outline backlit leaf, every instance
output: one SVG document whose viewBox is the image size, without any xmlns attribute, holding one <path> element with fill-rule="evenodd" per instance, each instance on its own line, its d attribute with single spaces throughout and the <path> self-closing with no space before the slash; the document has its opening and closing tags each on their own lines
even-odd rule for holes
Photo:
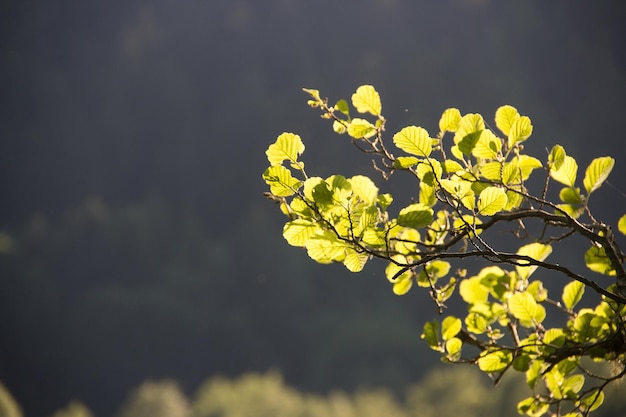
<svg viewBox="0 0 626 417">
<path fill-rule="evenodd" d="M 462 327 L 462 323 L 460 319 L 456 317 L 452 316 L 448 316 L 443 320 L 442 325 L 442 336 L 443 340 L 448 340 L 456 336 L 460 331 Z"/>
<path fill-rule="evenodd" d="M 376 132 L 376 128 L 373 124 L 368 121 L 364 119 L 358 118 L 354 118 L 347 124 L 347 131 L 350 136 L 356 139 L 369 138 L 373 136 Z"/>
<path fill-rule="evenodd" d="M 439 123 L 440 132 L 447 132 L 445 131 L 455 132 L 457 129 L 461 120 L 461 115 L 459 110 L 455 108 L 449 108 L 444 111 L 441 117 Z"/>
<path fill-rule="evenodd" d="M 393 285 L 393 290 L 394 294 L 399 295 L 403 295 L 407 293 L 410 289 L 412 286 L 412 281 L 413 281 L 410 277 L 408 278 L 402 278 L 397 280 Z"/>
<path fill-rule="evenodd" d="M 512 362 L 513 356 L 510 351 L 504 350 L 497 350 L 493 351 L 483 351 L 478 359 L 478 365 L 481 371 L 488 373 L 495 373 L 499 372 L 504 371 L 511 362 Z"/>
<path fill-rule="evenodd" d="M 415 165 L 419 162 L 419 159 L 415 157 L 404 157 L 400 156 L 402 157 L 397 157 L 394 162 L 394 168 L 396 168 L 405 169 Z"/>
<path fill-rule="evenodd" d="M 487 129 L 482 131 L 482 132 L 472 151 L 471 150 L 472 155 L 478 158 L 491 159 L 495 159 L 498 155 L 502 146 L 502 142 L 491 130 Z"/>
<path fill-rule="evenodd" d="M 369 255 L 363 252 L 359 252 L 349 247 L 346 251 L 346 255 L 343 264 L 349 271 L 354 272 L 360 272 L 363 268 L 366 263 L 369 259 Z"/>
<path fill-rule="evenodd" d="M 550 152 L 549 157 L 548 163 L 551 170 L 558 171 L 562 165 L 565 159 L 566 155 L 564 148 L 560 145 L 555 145 Z"/>
<path fill-rule="evenodd" d="M 454 337 L 445 341 L 445 348 L 448 353 L 447 357 L 450 360 L 456 360 L 460 359 L 461 355 L 461 351 L 463 344 L 459 338 Z"/>
<path fill-rule="evenodd" d="M 528 327 L 532 325 L 541 323 L 545 317 L 545 309 L 535 301 L 534 297 L 529 292 L 517 292 L 508 299 L 507 304 L 510 312 L 515 318 L 519 320 L 521 324 Z"/>
<path fill-rule="evenodd" d="M 585 288 L 584 284 L 578 281 L 572 281 L 565 286 L 563 290 L 562 299 L 565 306 L 568 310 L 572 310 L 577 303 L 581 300 L 585 292 Z"/>
<path fill-rule="evenodd" d="M 345 259 L 346 245 L 343 241 L 340 241 L 332 232 L 325 232 L 307 240 L 305 244 L 309 257 L 310 257 L 317 262 L 324 264 L 334 262 L 341 262 Z"/>
<path fill-rule="evenodd" d="M 409 154 L 424 157 L 428 157 L 432 150 L 432 141 L 427 131 L 421 127 L 409 126 L 404 128 L 393 136 L 393 141 L 396 146 Z"/>
<path fill-rule="evenodd" d="M 471 113 L 463 116 L 460 122 L 457 130 L 454 137 L 454 143 L 458 145 L 466 136 L 474 133 L 478 134 L 484 130 L 485 126 L 484 121 L 481 115 L 476 113 Z M 476 141 L 478 138 L 476 136 Z"/>
<path fill-rule="evenodd" d="M 270 145 L 266 151 L 266 155 L 269 161 L 272 166 L 280 165 L 285 160 L 295 163 L 300 155 L 304 152 L 305 147 L 299 136 L 292 133 L 285 132 L 278 136 L 276 141 L 271 145 Z"/>
<path fill-rule="evenodd" d="M 616 271 L 612 265 L 610 260 L 606 253 L 605 249 L 601 247 L 591 246 L 586 252 L 584 256 L 585 262 L 587 267 L 591 270 L 605 275 L 614 276 L 616 275 Z"/>
<path fill-rule="evenodd" d="M 347 102 L 345 99 L 342 99 L 338 100 L 334 107 L 334 109 L 346 115 L 347 116 L 349 116 L 349 107 Z"/>
<path fill-rule="evenodd" d="M 508 136 L 512 125 L 520 116 L 517 110 L 513 106 L 505 105 L 498 108 L 495 114 L 495 121 L 498 128 L 504 135 Z"/>
<path fill-rule="evenodd" d="M 439 323 L 436 321 L 425 322 L 423 329 L 423 332 L 421 338 L 425 340 L 432 349 L 439 350 Z"/>
<path fill-rule="evenodd" d="M 489 288 L 483 285 L 480 277 L 473 277 L 462 280 L 459 285 L 459 292 L 465 302 L 469 304 L 475 304 L 482 303 L 486 302 L 489 294 Z"/>
<path fill-rule="evenodd" d="M 372 115 L 379 116 L 382 110 L 382 106 L 379 94 L 372 85 L 363 85 L 358 87 L 356 91 L 351 97 L 353 105 L 359 113 L 371 113 Z"/>
<path fill-rule="evenodd" d="M 347 180 L 351 184 L 352 192 L 368 205 L 372 205 L 376 203 L 379 190 L 374 183 L 370 178 L 362 175 L 358 175 L 353 177 Z"/>
<path fill-rule="evenodd" d="M 507 197 L 505 191 L 500 188 L 491 186 L 486 188 L 480 193 L 477 204 L 478 213 L 482 215 L 490 216 L 501 211 L 507 202 Z"/>
<path fill-rule="evenodd" d="M 538 261 L 543 261 L 550 255 L 552 251 L 552 247 L 549 245 L 536 242 L 521 246 L 517 252 L 518 255 L 523 255 Z M 537 269 L 537 266 L 526 266 L 516 265 L 516 271 L 519 277 L 524 280 L 528 279 L 533 272 Z M 527 261 L 521 260 L 518 262 L 521 264 Z"/>
<path fill-rule="evenodd" d="M 569 156 L 565 156 L 560 168 L 556 169 L 553 167 L 551 167 L 550 172 L 550 176 L 555 180 L 567 186 L 574 187 L 577 174 L 578 165 L 575 159 Z"/>
<path fill-rule="evenodd" d="M 587 168 L 583 182 L 585 188 L 588 194 L 589 194 L 599 188 L 608 177 L 614 165 L 615 161 L 612 157 L 601 157 L 593 160 Z"/>
<path fill-rule="evenodd" d="M 298 179 L 292 177 L 291 171 L 281 165 L 269 167 L 263 174 L 263 178 L 270 187 L 270 192 L 276 196 L 285 197 L 293 195 L 302 184 Z"/>
<path fill-rule="evenodd" d="M 625 215 L 621 217 L 618 222 L 618 229 L 622 234 L 626 235 L 626 215 Z"/>
<path fill-rule="evenodd" d="M 415 203 L 406 207 L 401 210 L 397 219 L 398 225 L 418 229 L 430 225 L 433 219 L 433 210 L 429 207 L 419 203 Z"/>
<path fill-rule="evenodd" d="M 521 116 L 514 121 L 509 131 L 508 138 L 508 144 L 510 148 L 516 144 L 525 141 L 532 133 L 533 127 L 530 120 L 527 116 Z"/>
<path fill-rule="evenodd" d="M 320 228 L 317 223 L 304 220 L 299 219 L 286 223 L 283 229 L 283 236 L 291 246 L 304 247 L 307 240 L 316 234 L 316 233 Z"/>
</svg>

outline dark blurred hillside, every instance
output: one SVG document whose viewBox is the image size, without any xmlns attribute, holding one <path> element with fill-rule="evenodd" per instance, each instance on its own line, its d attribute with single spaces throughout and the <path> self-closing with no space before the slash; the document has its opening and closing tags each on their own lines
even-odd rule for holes
<svg viewBox="0 0 626 417">
<path fill-rule="evenodd" d="M 307 106 L 301 87 L 317 88 L 331 99 L 348 98 L 359 84 L 373 83 L 381 93 L 390 134 L 407 124 L 419 124 L 434 132 L 441 112 L 451 106 L 490 117 L 501 104 L 512 104 L 533 120 L 534 133 L 526 148 L 540 157 L 557 142 L 579 161 L 581 172 L 592 158 L 610 154 L 618 160 L 610 180 L 616 188 L 626 189 L 620 125 L 626 111 L 625 9 L 621 2 L 452 0 L 436 2 L 392 0 L 342 1 L 268 0 L 40 1 L 0 2 L 0 229 L 5 243 L 0 258 L 0 377 L 29 415 L 46 415 L 78 397 L 100 416 L 109 415 L 124 393 L 147 378 L 173 377 L 189 390 L 215 372 L 234 376 L 249 370 L 281 369 L 289 383 L 311 390 L 379 385 L 397 389 L 419 378 L 435 359 L 419 339 L 422 323 L 436 312 L 421 293 L 395 298 L 378 266 L 369 267 L 362 275 L 351 275 L 341 268 L 315 265 L 303 253 L 287 246 L 280 234 L 283 220 L 275 206 L 262 198 L 266 147 L 284 130 L 301 134 L 307 147 L 304 158 L 312 173 L 351 175 L 371 168 L 367 157 L 356 152 Z M 609 223 L 623 213 L 624 195 L 608 186 L 594 196 L 593 208 Z M 379 183 L 383 191 L 397 191 L 404 182 Z"/>
</svg>

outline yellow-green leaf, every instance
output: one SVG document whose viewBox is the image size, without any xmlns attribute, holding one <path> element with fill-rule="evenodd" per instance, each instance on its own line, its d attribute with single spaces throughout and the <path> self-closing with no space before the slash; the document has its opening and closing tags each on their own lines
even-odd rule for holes
<svg viewBox="0 0 626 417">
<path fill-rule="evenodd" d="M 587 267 L 591 270 L 605 275 L 612 276 L 616 276 L 616 271 L 612 265 L 610 260 L 607 255 L 605 249 L 601 247 L 591 246 L 586 252 L 584 256 L 585 262 Z"/>
<path fill-rule="evenodd" d="M 533 127 L 530 120 L 527 116 L 521 116 L 514 121 L 509 131 L 508 138 L 508 143 L 509 147 L 513 147 L 516 144 L 525 141 L 532 133 Z"/>
<path fill-rule="evenodd" d="M 399 156 L 401 157 L 397 157 L 394 161 L 394 168 L 406 169 L 415 165 L 419 162 L 419 159 L 413 156 L 407 157 Z"/>
<path fill-rule="evenodd" d="M 356 91 L 352 96 L 352 103 L 353 105 L 359 113 L 371 113 L 372 115 L 379 116 L 382 110 L 382 106 L 379 94 L 372 85 L 363 85 L 358 87 Z"/>
<path fill-rule="evenodd" d="M 495 159 L 498 155 L 502 146 L 502 142 L 491 130 L 487 129 L 482 131 L 482 133 L 476 143 L 471 152 L 474 157 L 478 158 L 491 159 Z"/>
<path fill-rule="evenodd" d="M 491 216 L 500 211 L 504 208 L 507 202 L 507 197 L 505 191 L 500 188 L 491 186 L 486 188 L 480 193 L 477 204 L 477 208 L 480 215 Z"/>
<path fill-rule="evenodd" d="M 379 190 L 374 183 L 370 178 L 362 175 L 358 175 L 353 177 L 347 180 L 351 185 L 353 194 L 357 195 L 362 201 L 369 205 L 375 204 L 377 200 Z"/>
<path fill-rule="evenodd" d="M 549 245 L 536 242 L 521 246 L 517 252 L 518 255 L 523 255 L 538 261 L 544 261 L 551 253 L 553 248 Z M 527 280 L 530 276 L 537 268 L 537 266 L 526 266 L 516 265 L 516 271 L 520 279 Z M 526 261 L 520 259 L 519 263 L 523 265 Z"/>
<path fill-rule="evenodd" d="M 549 157 L 548 163 L 551 170 L 558 171 L 562 165 L 565 159 L 566 155 L 564 148 L 560 145 L 555 145 L 550 152 Z"/>
<path fill-rule="evenodd" d="M 511 362 L 512 362 L 513 356 L 510 351 L 504 350 L 496 350 L 494 351 L 483 351 L 480 356 L 478 360 L 478 365 L 481 371 L 488 373 L 495 373 L 499 372 L 504 371 Z"/>
<path fill-rule="evenodd" d="M 614 165 L 615 161 L 612 157 L 601 157 L 593 160 L 587 168 L 583 182 L 585 188 L 588 194 L 589 194 L 599 188 L 608 177 Z"/>
<path fill-rule="evenodd" d="M 291 246 L 304 247 L 307 240 L 315 235 L 320 228 L 317 223 L 300 219 L 299 219 L 285 223 L 283 230 L 283 236 Z"/>
<path fill-rule="evenodd" d="M 352 137 L 356 139 L 369 138 L 373 136 L 376 132 L 376 128 L 373 124 L 368 121 L 364 119 L 357 118 L 353 118 L 347 125 L 347 133 Z"/>
<path fill-rule="evenodd" d="M 276 141 L 267 148 L 266 153 L 268 160 L 272 166 L 280 165 L 285 159 L 292 163 L 296 163 L 298 158 L 304 151 L 305 147 L 299 136 L 289 132 L 285 132 L 278 136 Z"/>
<path fill-rule="evenodd" d="M 292 176 L 291 172 L 285 167 L 281 165 L 269 167 L 263 174 L 263 178 L 270 187 L 270 192 L 276 196 L 281 197 L 285 197 L 293 195 L 301 187 L 302 183 Z"/>
<path fill-rule="evenodd" d="M 439 350 L 439 323 L 436 321 L 431 321 L 425 323 L 423 327 L 423 332 L 421 338 L 425 340 L 431 348 L 435 350 Z"/>
<path fill-rule="evenodd" d="M 445 341 L 445 348 L 448 353 L 447 358 L 454 361 L 460 359 L 461 355 L 461 351 L 463 343 L 459 338 L 454 337 Z"/>
<path fill-rule="evenodd" d="M 551 166 L 550 169 L 550 176 L 555 180 L 567 186 L 574 187 L 577 174 L 578 165 L 575 159 L 569 156 L 565 156 L 559 168 L 557 169 Z"/>
<path fill-rule="evenodd" d="M 428 157 L 432 150 L 432 141 L 428 133 L 424 128 L 413 126 L 409 126 L 404 128 L 393 136 L 393 142 L 397 147 L 410 154 L 422 157 Z"/>
<path fill-rule="evenodd" d="M 412 286 L 412 281 L 413 281 L 410 277 L 408 278 L 401 278 L 394 282 L 392 290 L 393 290 L 394 294 L 399 295 L 403 295 L 407 293 L 410 289 Z"/>
<path fill-rule="evenodd" d="M 545 309 L 535 301 L 534 297 L 529 292 L 517 292 L 507 299 L 507 304 L 510 312 L 515 318 L 519 320 L 521 324 L 527 327 L 541 323 L 545 317 Z"/>
<path fill-rule="evenodd" d="M 305 243 L 308 255 L 317 262 L 324 264 L 334 262 L 341 262 L 345 259 L 346 247 L 346 243 L 339 240 L 332 232 L 326 232 L 317 235 L 307 240 Z"/>
<path fill-rule="evenodd" d="M 618 224 L 618 229 L 622 234 L 626 235 L 626 215 L 624 215 L 619 219 Z"/>
<path fill-rule="evenodd" d="M 482 284 L 482 279 L 477 276 L 462 280 L 459 285 L 459 292 L 464 301 L 470 305 L 475 304 L 483 303 L 487 301 L 489 294 L 489 288 Z"/>
<path fill-rule="evenodd" d="M 458 128 L 459 124 L 461 120 L 461 116 L 460 111 L 456 108 L 449 108 L 444 111 L 441 117 L 439 123 L 440 132 L 444 133 L 445 131 L 455 132 Z"/>
<path fill-rule="evenodd" d="M 460 122 L 457 130 L 454 137 L 454 143 L 458 145 L 465 137 L 469 135 L 474 133 L 478 134 L 484 130 L 485 126 L 484 121 L 481 115 L 476 113 L 471 113 L 463 116 Z"/>
<path fill-rule="evenodd" d="M 443 320 L 442 325 L 442 336 L 443 340 L 447 340 L 451 339 L 457 335 L 460 331 L 462 327 L 462 323 L 460 319 L 456 317 L 452 316 L 448 316 Z"/>
<path fill-rule="evenodd" d="M 498 128 L 504 135 L 508 136 L 510 131 L 511 127 L 516 120 L 520 117 L 518 112 L 513 106 L 505 105 L 498 108 L 495 115 L 495 121 Z"/>
<path fill-rule="evenodd" d="M 585 285 L 578 281 L 572 281 L 565 286 L 563 290 L 562 299 L 565 306 L 568 310 L 572 310 L 577 303 L 581 300 L 584 294 L 585 290 Z"/>
<path fill-rule="evenodd" d="M 414 203 L 402 209 L 399 214 L 397 220 L 398 225 L 418 229 L 429 225 L 433 219 L 433 210 L 429 207 L 419 203 Z"/>
<path fill-rule="evenodd" d="M 363 268 L 366 263 L 369 259 L 369 255 L 363 252 L 359 252 L 349 247 L 346 251 L 346 255 L 343 261 L 344 266 L 351 272 L 360 272 Z"/>
</svg>

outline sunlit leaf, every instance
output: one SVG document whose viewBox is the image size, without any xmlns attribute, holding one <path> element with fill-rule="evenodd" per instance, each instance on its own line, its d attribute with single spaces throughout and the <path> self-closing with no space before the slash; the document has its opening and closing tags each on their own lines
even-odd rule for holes
<svg viewBox="0 0 626 417">
<path fill-rule="evenodd" d="M 485 124 L 483 119 L 481 115 L 476 113 L 471 113 L 465 115 L 462 117 L 454 137 L 454 143 L 458 145 L 466 136 L 474 133 L 478 134 L 485 129 Z M 479 138 L 477 136 L 476 140 Z"/>
<path fill-rule="evenodd" d="M 461 351 L 463 344 L 460 338 L 453 337 L 453 338 L 446 340 L 445 344 L 445 348 L 448 353 L 447 357 L 450 360 L 456 360 L 460 359 L 461 355 Z"/>
<path fill-rule="evenodd" d="M 510 148 L 516 144 L 524 141 L 528 139 L 532 133 L 533 127 L 530 120 L 527 116 L 521 116 L 514 121 L 510 128 L 508 136 L 508 144 Z"/>
<path fill-rule="evenodd" d="M 561 328 L 553 328 L 545 331 L 543 341 L 546 344 L 560 347 L 564 344 L 566 340 L 564 330 Z"/>
<path fill-rule="evenodd" d="M 562 297 L 563 302 L 566 308 L 571 311 L 574 307 L 582 298 L 584 294 L 585 290 L 585 285 L 578 281 L 573 281 L 564 286 Z"/>
<path fill-rule="evenodd" d="M 423 128 L 414 126 L 409 126 L 404 128 L 393 136 L 393 141 L 396 146 L 409 154 L 424 157 L 428 157 L 432 150 L 432 142 L 427 131 Z"/>
<path fill-rule="evenodd" d="M 511 352 L 507 350 L 495 350 L 493 351 L 486 351 L 482 352 L 477 362 L 479 367 L 481 371 L 488 373 L 495 373 L 499 372 L 504 371 L 511 362 L 513 358 L 513 356 Z"/>
<path fill-rule="evenodd" d="M 551 150 L 549 155 L 548 164 L 551 170 L 558 171 L 562 165 L 565 159 L 566 155 L 564 148 L 560 145 L 555 145 Z"/>
<path fill-rule="evenodd" d="M 583 184 L 588 194 L 589 194 L 598 189 L 608 177 L 614 166 L 615 160 L 610 157 L 601 157 L 593 160 L 587 168 L 584 176 Z"/>
<path fill-rule="evenodd" d="M 483 285 L 480 277 L 473 277 L 462 280 L 459 285 L 459 290 L 460 294 L 465 302 L 469 304 L 475 304 L 482 303 L 486 302 L 489 294 L 489 287 Z"/>
<path fill-rule="evenodd" d="M 305 147 L 299 136 L 292 133 L 285 132 L 278 136 L 276 141 L 271 145 L 270 145 L 266 151 L 266 155 L 269 161 L 272 166 L 280 165 L 285 160 L 295 163 L 300 155 L 304 152 Z"/>
<path fill-rule="evenodd" d="M 368 177 L 361 175 L 357 175 L 347 180 L 351 185 L 352 190 L 353 194 L 358 196 L 360 200 L 364 202 L 369 205 L 372 205 L 376 203 L 379 189 L 378 189 L 373 181 Z"/>
<path fill-rule="evenodd" d="M 365 119 L 357 118 L 353 118 L 347 125 L 347 131 L 350 136 L 356 139 L 369 138 L 375 135 L 376 131 L 376 127 L 371 123 Z"/>
<path fill-rule="evenodd" d="M 419 203 L 415 203 L 406 207 L 401 210 L 397 219 L 398 225 L 418 229 L 429 225 L 433 219 L 433 210 L 429 207 Z"/>
<path fill-rule="evenodd" d="M 576 398 L 577 394 L 581 390 L 583 386 L 585 381 L 585 377 L 581 374 L 577 374 L 567 378 L 563 382 L 561 386 L 561 390 L 565 397 L 572 398 Z"/>
<path fill-rule="evenodd" d="M 397 157 L 394 162 L 394 168 L 406 169 L 415 165 L 419 162 L 419 159 L 415 157 Z"/>
<path fill-rule="evenodd" d="M 495 114 L 495 119 L 496 125 L 501 132 L 506 136 L 508 136 L 512 125 L 520 116 L 517 110 L 513 106 L 505 105 L 498 108 Z"/>
<path fill-rule="evenodd" d="M 340 121 L 336 120 L 334 120 L 333 123 L 333 131 L 337 133 L 338 134 L 343 134 L 347 132 L 347 122 Z"/>
<path fill-rule="evenodd" d="M 619 219 L 618 224 L 618 229 L 622 234 L 626 235 L 626 215 L 624 215 Z"/>
<path fill-rule="evenodd" d="M 294 178 L 289 170 L 285 167 L 281 165 L 276 165 L 268 168 L 263 174 L 263 178 L 270 187 L 270 191 L 274 196 L 285 197 L 293 195 L 301 186 L 302 184 L 298 179 Z"/>
<path fill-rule="evenodd" d="M 351 248 L 346 249 L 346 255 L 343 263 L 348 270 L 352 272 L 360 272 L 364 267 L 370 256 L 366 253 L 362 252 L 358 252 Z"/>
<path fill-rule="evenodd" d="M 319 225 L 315 222 L 298 219 L 286 223 L 283 229 L 283 236 L 291 246 L 304 247 L 307 240 L 315 235 L 320 229 Z"/>
<path fill-rule="evenodd" d="M 477 203 L 477 208 L 480 215 L 490 216 L 501 211 L 507 202 L 507 197 L 505 191 L 500 188 L 491 186 L 484 189 L 480 194 Z"/>
<path fill-rule="evenodd" d="M 345 99 L 342 99 L 338 100 L 334 107 L 334 109 L 346 115 L 347 116 L 349 116 L 349 107 L 347 102 Z"/>
<path fill-rule="evenodd" d="M 382 106 L 379 94 L 372 85 L 363 85 L 358 87 L 356 91 L 351 97 L 353 105 L 359 113 L 371 113 L 372 115 L 379 116 L 382 110 Z"/>
<path fill-rule="evenodd" d="M 436 321 L 429 321 L 424 324 L 423 328 L 423 332 L 421 338 L 425 340 L 432 349 L 436 350 L 440 350 L 439 345 L 439 323 Z"/>
<path fill-rule="evenodd" d="M 550 172 L 550 176 L 555 180 L 567 186 L 574 187 L 577 174 L 578 165 L 575 159 L 569 156 L 565 156 L 564 160 L 558 169 L 551 167 Z"/>
<path fill-rule="evenodd" d="M 319 263 L 341 262 L 345 259 L 346 247 L 346 243 L 340 240 L 331 232 L 325 232 L 307 240 L 305 244 L 309 257 Z"/>
<path fill-rule="evenodd" d="M 599 389 L 595 389 L 585 395 L 577 404 L 583 408 L 588 411 L 594 411 L 603 404 L 604 400 L 604 392 Z"/>
<path fill-rule="evenodd" d="M 591 246 L 585 253 L 584 257 L 586 265 L 590 270 L 606 275 L 612 276 L 616 276 L 616 270 L 612 265 L 610 259 L 607 255 L 605 249 L 601 247 Z"/>
<path fill-rule="evenodd" d="M 449 159 L 448 159 L 444 161 L 443 166 L 443 171 L 446 173 L 455 173 L 463 170 L 463 167 L 456 161 Z"/>
<path fill-rule="evenodd" d="M 410 289 L 412 286 L 413 281 L 410 277 L 408 278 L 399 278 L 393 285 L 393 290 L 394 294 L 399 295 L 403 295 L 407 293 Z"/>
<path fill-rule="evenodd" d="M 478 131 L 476 132 L 469 133 L 460 140 L 457 144 L 458 148 L 463 154 L 468 156 L 471 155 L 477 144 L 483 132 L 484 131 Z"/>
<path fill-rule="evenodd" d="M 545 317 L 546 313 L 544 308 L 536 302 L 532 295 L 527 292 L 517 292 L 510 297 L 507 303 L 509 310 L 514 317 L 519 320 L 521 324 L 527 327 L 541 323 Z"/>
<path fill-rule="evenodd" d="M 482 334 L 486 332 L 489 323 L 483 315 L 476 313 L 471 313 L 466 316 L 464 321 L 466 325 L 468 331 L 475 334 Z M 463 283 L 463 281 L 460 282 Z"/>
<path fill-rule="evenodd" d="M 535 242 L 520 247 L 516 254 L 526 256 L 537 261 L 543 261 L 552 253 L 552 246 Z M 516 271 L 519 277 L 524 280 L 528 279 L 533 272 L 537 269 L 537 266 L 524 266 L 516 265 Z M 521 260 L 519 262 L 521 265 L 527 261 Z"/>
<path fill-rule="evenodd" d="M 461 116 L 460 111 L 456 108 L 449 108 L 444 111 L 441 117 L 439 123 L 440 132 L 447 132 L 445 131 L 455 132 L 458 128 L 459 124 L 461 120 Z"/>
<path fill-rule="evenodd" d="M 448 316 L 443 320 L 441 328 L 442 328 L 442 337 L 444 341 L 452 338 L 456 336 L 460 331 L 462 327 L 462 323 L 460 319 L 456 317 L 452 316 Z"/>
</svg>

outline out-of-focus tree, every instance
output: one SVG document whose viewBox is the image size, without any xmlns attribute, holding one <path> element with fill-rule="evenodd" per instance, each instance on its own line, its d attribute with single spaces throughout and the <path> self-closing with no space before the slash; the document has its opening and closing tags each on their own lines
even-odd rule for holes
<svg viewBox="0 0 626 417">
<path fill-rule="evenodd" d="M 147 381 L 142 384 L 131 394 L 118 413 L 116 417 L 189 417 L 191 409 L 187 398 L 174 381 L 168 380 L 161 381 Z"/>
<path fill-rule="evenodd" d="M 51 417 L 94 417 L 94 416 L 90 409 L 84 404 L 80 401 L 76 400 L 72 400 L 66 407 L 54 413 Z"/>
<path fill-rule="evenodd" d="M 12 395 L 6 387 L 0 381 L 0 416 L 5 417 L 22 417 L 22 413 L 21 409 L 16 401 Z"/>
</svg>

